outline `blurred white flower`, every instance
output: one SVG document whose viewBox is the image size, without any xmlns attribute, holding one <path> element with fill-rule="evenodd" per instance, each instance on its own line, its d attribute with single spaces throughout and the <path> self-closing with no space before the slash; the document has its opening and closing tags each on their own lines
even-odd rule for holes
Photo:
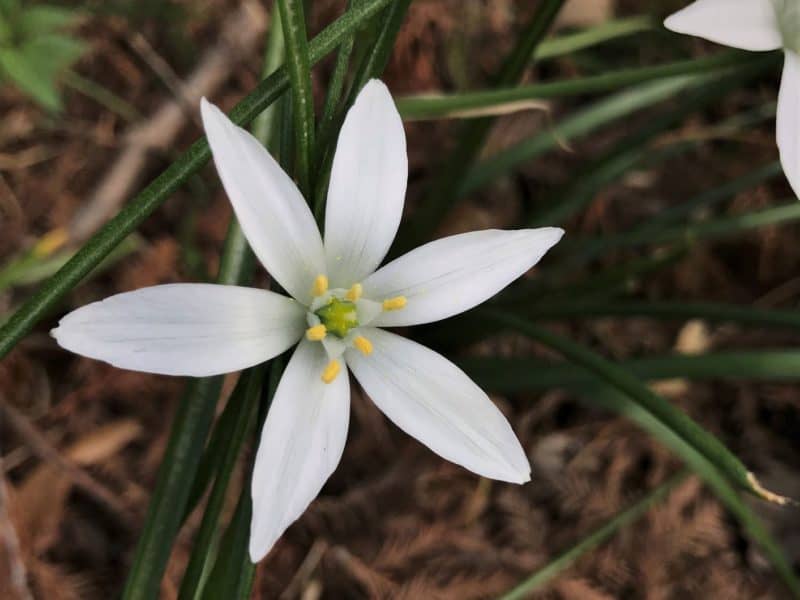
<svg viewBox="0 0 800 600">
<path fill-rule="evenodd" d="M 783 48 L 785 53 L 785 61 L 778 102 L 776 133 L 777 143 L 784 172 L 796 195 L 800 195 L 800 54 L 800 0 L 697 0 L 692 4 L 668 17 L 664 24 L 668 29 L 680 33 L 702 37 L 711 41 L 736 48 L 753 51 L 767 51 Z"/>
<path fill-rule="evenodd" d="M 349 368 L 373 401 L 395 424 L 445 458 L 485 477 L 522 484 L 531 478 L 527 457 L 506 419 L 478 386 L 446 358 L 416 343 L 380 328 L 433 322 L 463 312 L 490 298 L 532 267 L 564 235 L 562 229 L 546 228 L 513 231 L 487 230 L 451 236 L 424 245 L 378 269 L 399 227 L 408 175 L 403 124 L 385 84 L 374 79 L 365 86 L 345 119 L 337 144 L 327 201 L 324 243 L 309 208 L 291 179 L 255 138 L 231 122 L 220 110 L 203 99 L 202 117 L 217 169 L 250 245 L 268 272 L 292 297 L 258 289 L 208 284 L 179 284 L 158 286 L 125 293 L 82 307 L 64 317 L 52 334 L 63 348 L 125 368 L 171 375 L 208 376 L 246 368 L 268 360 L 298 343 L 276 391 L 260 440 L 252 481 L 253 513 L 249 555 L 258 562 L 315 498 L 341 458 L 349 421 Z"/>
</svg>

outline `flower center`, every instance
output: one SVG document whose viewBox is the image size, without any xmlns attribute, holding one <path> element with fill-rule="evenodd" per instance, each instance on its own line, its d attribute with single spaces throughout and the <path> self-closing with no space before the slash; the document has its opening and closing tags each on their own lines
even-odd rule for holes
<svg viewBox="0 0 800 600">
<path fill-rule="evenodd" d="M 327 304 L 315 312 L 327 331 L 335 335 L 340 339 L 344 339 L 351 330 L 359 326 L 357 310 L 356 304 L 348 300 L 342 300 L 333 296 Z"/>
<path fill-rule="evenodd" d="M 321 342 L 330 360 L 321 374 L 322 381 L 329 384 L 337 378 L 342 368 L 340 359 L 348 348 L 354 348 L 366 357 L 373 353 L 373 344 L 358 331 L 359 327 L 369 325 L 380 312 L 401 310 L 406 306 L 407 300 L 403 295 L 377 301 L 363 298 L 363 286 L 357 283 L 349 289 L 329 289 L 329 281 L 325 275 L 319 275 L 314 280 L 311 291 L 313 299 L 307 313 L 308 328 L 305 334 L 306 339 L 313 342 Z"/>
<path fill-rule="evenodd" d="M 795 0 L 772 0 L 783 42 L 785 48 L 796 52 L 800 51 L 800 4 Z"/>
</svg>

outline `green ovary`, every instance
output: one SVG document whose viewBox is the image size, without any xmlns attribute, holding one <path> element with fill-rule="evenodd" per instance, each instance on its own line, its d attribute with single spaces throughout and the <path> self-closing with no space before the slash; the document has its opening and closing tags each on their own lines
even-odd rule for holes
<svg viewBox="0 0 800 600">
<path fill-rule="evenodd" d="M 315 313 L 320 319 L 326 330 L 340 338 L 344 338 L 351 330 L 359 325 L 357 315 L 356 305 L 352 302 L 336 298 L 332 298 L 329 303 L 318 310 Z"/>
</svg>

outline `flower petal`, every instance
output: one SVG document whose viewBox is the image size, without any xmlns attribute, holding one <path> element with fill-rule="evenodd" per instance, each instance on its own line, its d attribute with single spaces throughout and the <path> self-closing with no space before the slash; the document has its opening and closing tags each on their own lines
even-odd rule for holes
<svg viewBox="0 0 800 600">
<path fill-rule="evenodd" d="M 402 256 L 381 268 L 363 282 L 364 297 L 378 300 L 404 295 L 408 300 L 404 309 L 379 314 L 371 324 L 375 326 L 407 326 L 437 321 L 465 311 L 487 300 L 534 266 L 550 248 L 561 239 L 564 230 L 549 227 L 534 229 L 509 231 L 495 230 L 478 231 L 451 236 L 428 243 Z"/>
<path fill-rule="evenodd" d="M 310 299 L 313 280 L 318 274 L 325 274 L 324 252 L 320 235 L 311 211 L 294 183 L 262 145 L 245 130 L 235 125 L 215 106 L 203 99 L 201 109 L 204 126 L 218 172 L 243 230 L 253 250 L 273 278 L 296 299 L 306 305 Z"/>
<path fill-rule="evenodd" d="M 665 27 L 678 33 L 696 36 L 731 47 L 754 51 L 774 50 L 783 46 L 782 38 L 772 0 L 698 0 L 667 18 L 664 23 Z"/>
<path fill-rule="evenodd" d="M 288 526 L 300 516 L 319 492 L 340 461 L 346 438 L 349 420 L 349 379 L 345 368 L 330 385 L 323 383 L 320 376 L 327 362 L 327 357 L 320 344 L 303 340 L 289 362 L 278 386 L 263 429 L 255 463 L 252 482 L 253 513 L 249 547 L 251 561 L 257 562 L 266 555 Z"/>
<path fill-rule="evenodd" d="M 373 79 L 365 85 L 348 113 L 340 132 L 333 163 L 327 200 L 325 230 L 325 245 L 328 273 L 332 286 L 348 288 L 373 272 L 384 258 L 396 234 L 402 214 L 408 173 L 405 134 L 402 121 L 388 90 L 381 81 Z"/>
<path fill-rule="evenodd" d="M 51 333 L 62 347 L 76 353 L 104 361 L 121 368 L 168 375 L 207 376 L 231 372 L 255 365 L 276 356 L 298 341 L 304 331 L 304 308 L 289 298 L 268 291 L 249 288 L 208 284 L 171 284 L 146 288 L 116 295 L 82 307 L 66 315 Z"/>
<path fill-rule="evenodd" d="M 350 348 L 345 355 L 347 362 L 359 382 L 373 401 L 396 425 L 444 458 L 483 476 L 508 482 L 523 483 L 530 480 L 530 467 L 526 456 L 509 423 L 484 392 L 457 367 L 437 353 L 419 344 L 380 329 L 362 328 L 362 334 L 373 343 L 373 352 L 367 357 Z"/>
<path fill-rule="evenodd" d="M 779 95 L 776 124 L 776 134 L 780 157 L 784 172 L 796 195 L 800 197 L 800 56 L 792 51 L 785 51 L 785 61 Z"/>
</svg>

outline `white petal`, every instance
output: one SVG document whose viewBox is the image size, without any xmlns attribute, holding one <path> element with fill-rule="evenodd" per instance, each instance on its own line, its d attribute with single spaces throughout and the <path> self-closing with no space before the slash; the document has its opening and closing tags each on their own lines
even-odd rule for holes
<svg viewBox="0 0 800 600">
<path fill-rule="evenodd" d="M 378 300 L 404 295 L 408 302 L 404 309 L 381 313 L 371 324 L 375 326 L 407 326 L 437 321 L 465 311 L 483 302 L 500 291 L 535 265 L 549 249 L 561 239 L 564 230 L 549 227 L 534 229 L 509 231 L 495 230 L 476 231 L 443 238 L 424 245 L 402 256 L 381 268 L 362 283 L 365 297 Z"/>
<path fill-rule="evenodd" d="M 333 287 L 349 287 L 373 272 L 384 258 L 396 234 L 402 214 L 408 173 L 405 134 L 401 118 L 386 86 L 380 80 L 371 80 L 365 85 L 348 113 L 340 133 L 333 162 L 326 209 L 325 246 L 329 278 Z"/>
<path fill-rule="evenodd" d="M 782 38 L 772 0 L 699 0 L 667 18 L 664 23 L 665 27 L 678 33 L 696 36 L 731 47 L 754 51 L 763 51 L 772 50 L 782 47 Z"/>
<path fill-rule="evenodd" d="M 203 99 L 201 109 L 204 126 L 218 172 L 243 230 L 253 250 L 273 278 L 296 299 L 306 304 L 310 299 L 313 280 L 318 274 L 325 274 L 324 253 L 320 235 L 311 211 L 294 183 L 262 145 L 245 130 L 235 125 L 215 106 Z"/>
<path fill-rule="evenodd" d="M 522 484 L 530 479 L 530 467 L 524 452 L 509 423 L 484 392 L 457 367 L 440 355 L 419 344 L 380 329 L 364 328 L 361 333 L 373 343 L 373 353 L 366 357 L 351 348 L 345 356 L 356 378 L 373 401 L 396 425 L 444 458 L 485 477 Z"/>
<path fill-rule="evenodd" d="M 257 562 L 266 555 L 288 526 L 300 516 L 319 492 L 340 461 L 346 438 L 349 420 L 349 379 L 345 368 L 331 384 L 321 382 L 321 374 L 328 360 L 321 344 L 303 340 L 289 362 L 278 386 L 263 429 L 254 468 L 252 483 L 253 512 L 249 548 L 251 560 Z"/>
<path fill-rule="evenodd" d="M 784 172 L 796 195 L 800 198 L 800 55 L 788 50 L 785 54 L 785 61 L 779 95 L 777 115 L 777 130 L 776 134 L 780 157 Z"/>
<path fill-rule="evenodd" d="M 249 288 L 208 284 L 172 284 L 145 288 L 117 295 L 82 307 L 66 315 L 51 333 L 62 347 L 79 354 L 104 361 L 121 368 L 168 375 L 207 376 L 231 372 L 255 365 L 276 356 L 298 341 L 304 330 L 304 308 L 292 299 L 268 291 Z"/>
</svg>

